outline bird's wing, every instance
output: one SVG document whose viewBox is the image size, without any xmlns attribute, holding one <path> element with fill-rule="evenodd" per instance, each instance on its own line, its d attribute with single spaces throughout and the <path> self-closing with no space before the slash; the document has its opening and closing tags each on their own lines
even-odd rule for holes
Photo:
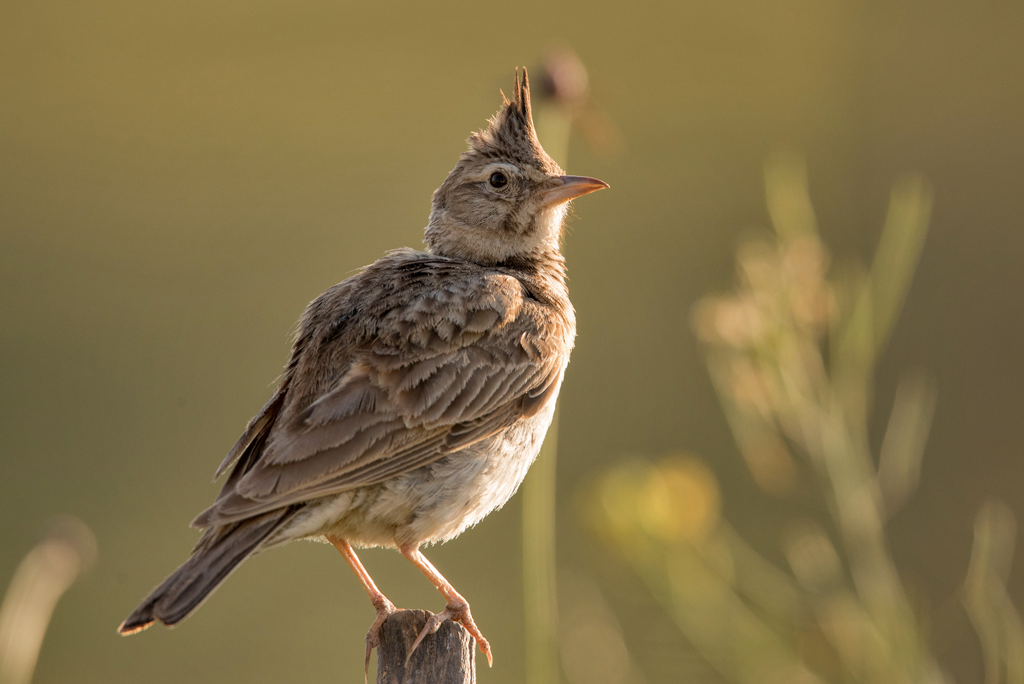
<svg viewBox="0 0 1024 684">
<path fill-rule="evenodd" d="M 354 344 L 350 332 L 341 335 L 324 323 L 317 323 L 304 348 L 297 351 L 281 389 L 251 423 L 226 461 L 239 459 L 218 501 L 193 523 L 201 527 L 229 523 L 287 505 L 383 481 L 474 444 L 539 411 L 557 390 L 573 334 L 523 293 L 522 285 L 514 277 L 498 274 L 481 276 L 478 270 L 473 278 L 459 279 L 453 273 L 405 283 L 403 302 L 379 301 L 355 307 L 363 311 L 345 326 L 371 332 Z M 345 372 L 318 393 L 302 386 L 315 380 L 333 360 L 345 359 Z M 339 353 L 338 346 L 350 345 L 348 353 Z"/>
</svg>

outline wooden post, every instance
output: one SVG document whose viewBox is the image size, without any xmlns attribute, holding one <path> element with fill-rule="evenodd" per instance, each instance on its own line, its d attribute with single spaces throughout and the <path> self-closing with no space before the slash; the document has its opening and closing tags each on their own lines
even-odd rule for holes
<svg viewBox="0 0 1024 684">
<path fill-rule="evenodd" d="M 379 645 L 377 649 L 377 684 L 475 684 L 475 642 L 461 625 L 448 620 L 443 623 L 436 633 L 426 636 L 406 663 L 409 651 L 416 638 L 425 625 L 430 613 L 422 610 L 403 610 L 389 616 L 379 631 Z"/>
</svg>

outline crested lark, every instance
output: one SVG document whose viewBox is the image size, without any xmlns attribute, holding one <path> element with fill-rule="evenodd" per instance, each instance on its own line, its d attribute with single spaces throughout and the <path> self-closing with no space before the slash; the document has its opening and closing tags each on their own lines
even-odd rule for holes
<svg viewBox="0 0 1024 684">
<path fill-rule="evenodd" d="M 490 647 L 473 621 L 468 603 L 419 551 L 421 544 L 450 540 L 511 498 L 537 454 L 549 424 L 575 336 L 575 316 L 568 297 L 559 245 L 568 200 L 609 186 L 597 179 L 566 175 L 539 145 L 533 126 L 526 71 L 487 129 L 470 136 L 469 147 L 433 197 L 424 251 L 395 250 L 312 301 L 301 318 L 291 357 L 279 386 L 217 469 L 217 476 L 231 471 L 216 501 L 192 523 L 205 531 L 189 559 L 143 601 L 118 629 L 123 635 L 141 631 L 157 620 L 172 626 L 190 614 L 241 562 L 256 553 L 302 537 L 329 541 L 344 555 L 371 598 L 378 616 L 367 634 L 367 664 L 381 624 L 396 608 L 376 587 L 352 547 L 395 547 L 426 575 L 447 601 L 445 610 L 431 618 L 416 643 L 449 618 L 462 623 L 491 662 Z"/>
</svg>

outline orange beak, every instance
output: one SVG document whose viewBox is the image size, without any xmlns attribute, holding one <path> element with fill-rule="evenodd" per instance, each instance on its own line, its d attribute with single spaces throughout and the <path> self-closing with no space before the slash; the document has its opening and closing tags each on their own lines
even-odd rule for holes
<svg viewBox="0 0 1024 684">
<path fill-rule="evenodd" d="M 610 187 L 607 183 L 591 177 L 566 175 L 555 178 L 560 183 L 556 186 L 543 192 L 542 198 L 544 206 L 554 206 L 571 200 L 577 197 Z"/>
</svg>

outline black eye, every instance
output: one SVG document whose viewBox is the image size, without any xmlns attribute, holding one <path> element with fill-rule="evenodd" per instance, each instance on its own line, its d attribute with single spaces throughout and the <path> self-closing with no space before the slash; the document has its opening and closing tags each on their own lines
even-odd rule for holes
<svg viewBox="0 0 1024 684">
<path fill-rule="evenodd" d="M 505 186 L 508 181 L 506 177 L 503 173 L 499 172 L 495 172 L 490 176 L 489 181 L 490 185 L 495 188 L 500 188 Z"/>
</svg>

